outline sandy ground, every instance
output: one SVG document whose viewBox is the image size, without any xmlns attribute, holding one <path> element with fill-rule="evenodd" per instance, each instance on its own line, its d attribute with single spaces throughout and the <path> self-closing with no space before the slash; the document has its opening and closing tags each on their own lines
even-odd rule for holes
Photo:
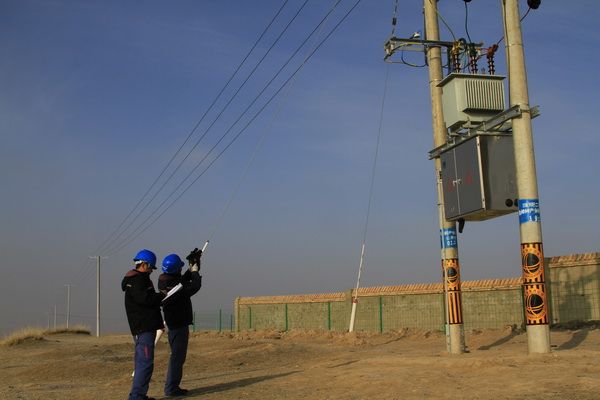
<svg viewBox="0 0 600 400">
<path fill-rule="evenodd" d="M 552 351 L 548 354 L 527 355 L 526 333 L 509 328 L 501 331 L 473 331 L 465 334 L 468 353 L 457 355 L 448 354 L 443 333 L 403 330 L 379 334 L 363 332 L 251 331 L 236 333 L 194 333 L 191 339 L 182 387 L 190 390 L 185 399 L 278 399 L 581 399 L 600 399 L 600 329 L 551 330 Z M 0 348 L 0 399 L 126 399 L 130 388 L 133 363 L 133 342 L 129 335 L 107 335 L 99 338 L 81 334 L 50 335 L 42 340 L 30 340 L 18 345 Z M 148 395 L 158 399 L 165 398 L 162 390 L 169 348 L 164 339 L 157 346 L 155 371 Z"/>
</svg>

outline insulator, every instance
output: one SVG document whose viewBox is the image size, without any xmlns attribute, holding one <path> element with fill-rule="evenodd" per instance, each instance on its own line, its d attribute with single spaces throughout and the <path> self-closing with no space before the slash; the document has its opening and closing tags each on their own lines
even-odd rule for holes
<svg viewBox="0 0 600 400">
<path fill-rule="evenodd" d="M 452 56 L 453 72 L 460 73 L 460 45 L 461 45 L 460 41 L 455 41 L 451 50 Z"/>
<path fill-rule="evenodd" d="M 476 74 L 478 70 L 477 69 L 477 58 L 472 56 L 470 56 L 470 62 L 471 72 L 474 74 Z"/>
<path fill-rule="evenodd" d="M 486 53 L 486 56 L 488 60 L 488 66 L 489 74 L 494 76 L 495 72 L 494 57 L 495 53 L 498 49 L 498 45 L 494 44 L 493 46 L 489 47 Z"/>
<path fill-rule="evenodd" d="M 476 74 L 478 71 L 477 66 L 478 54 L 474 44 L 470 43 L 468 46 L 469 52 L 469 63 L 471 71 L 471 73 Z"/>
<path fill-rule="evenodd" d="M 495 74 L 495 67 L 494 62 L 493 55 L 490 57 L 488 57 L 488 68 L 490 76 Z"/>
</svg>

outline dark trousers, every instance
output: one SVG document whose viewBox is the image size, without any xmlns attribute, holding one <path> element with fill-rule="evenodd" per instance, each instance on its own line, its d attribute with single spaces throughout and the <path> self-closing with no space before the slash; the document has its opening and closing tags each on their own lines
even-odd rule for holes
<svg viewBox="0 0 600 400">
<path fill-rule="evenodd" d="M 134 359 L 135 365 L 134 374 L 131 391 L 129 395 L 129 400 L 136 400 L 143 399 L 146 394 L 147 394 L 154 366 L 154 343 L 156 335 L 156 331 L 153 331 L 134 336 L 135 346 L 135 352 Z"/>
<path fill-rule="evenodd" d="M 167 396 L 178 390 L 183 374 L 183 366 L 186 359 L 189 337 L 189 326 L 185 326 L 168 331 L 168 336 L 171 352 L 164 391 Z"/>
</svg>

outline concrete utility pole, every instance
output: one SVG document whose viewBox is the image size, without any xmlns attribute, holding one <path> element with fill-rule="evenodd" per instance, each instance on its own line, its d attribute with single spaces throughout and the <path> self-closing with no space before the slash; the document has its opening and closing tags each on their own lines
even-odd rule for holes
<svg viewBox="0 0 600 400">
<path fill-rule="evenodd" d="M 68 284 L 63 285 L 68 287 L 68 294 L 67 313 L 67 322 L 66 324 L 67 330 L 70 326 L 70 299 L 71 287 L 76 285 Z"/>
<path fill-rule="evenodd" d="M 100 335 L 100 274 L 101 258 L 107 258 L 109 257 L 95 256 L 90 256 L 90 258 L 97 258 L 97 291 L 96 314 L 96 323 L 97 327 L 96 332 L 97 337 L 101 336 Z"/>
<path fill-rule="evenodd" d="M 465 352 L 464 331 L 458 252 L 456 226 L 455 222 L 447 222 L 445 216 L 444 203 L 441 178 L 441 161 L 439 155 L 435 160 L 436 174 L 438 189 L 438 209 L 440 217 L 440 233 L 442 237 L 442 248 L 441 252 L 445 301 L 447 346 L 449 354 L 461 354 Z M 443 78 L 442 53 L 440 46 L 427 46 L 427 52 L 429 71 L 434 143 L 435 148 L 446 144 L 447 131 L 444 120 L 442 105 L 442 88 L 437 86 Z M 426 40 L 431 41 L 439 41 L 439 27 L 436 6 L 437 0 L 424 0 Z"/>
<path fill-rule="evenodd" d="M 520 117 L 512 119 L 515 164 L 519 202 L 519 215 L 525 312 L 528 348 L 529 353 L 550 353 L 549 312 L 546 291 L 546 282 L 539 203 L 530 110 L 518 0 L 502 0 L 508 58 L 510 105 L 519 105 L 523 112 Z"/>
</svg>

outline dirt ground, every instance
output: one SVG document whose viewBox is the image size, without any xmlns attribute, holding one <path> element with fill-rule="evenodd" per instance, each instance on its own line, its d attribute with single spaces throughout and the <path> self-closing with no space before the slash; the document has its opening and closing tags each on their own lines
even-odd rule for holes
<svg viewBox="0 0 600 400">
<path fill-rule="evenodd" d="M 364 332 L 262 331 L 249 331 L 238 333 L 192 333 L 182 387 L 190 390 L 185 398 L 210 400 L 249 399 L 273 400 L 288 399 L 525 399 L 600 399 L 600 329 L 553 329 L 551 333 L 552 352 L 548 354 L 527 355 L 526 333 L 508 327 L 501 331 L 476 331 L 464 333 L 468 353 L 452 356 L 446 351 L 445 336 L 440 332 L 401 330 L 381 334 Z M 130 388 L 133 363 L 133 343 L 130 335 L 107 335 L 99 338 L 82 334 L 59 334 L 7 347 L 0 347 L 0 399 L 126 399 Z M 168 356 L 168 346 L 164 337 L 157 346 L 155 370 L 148 395 L 157 399 L 166 398 L 162 391 Z"/>
</svg>

